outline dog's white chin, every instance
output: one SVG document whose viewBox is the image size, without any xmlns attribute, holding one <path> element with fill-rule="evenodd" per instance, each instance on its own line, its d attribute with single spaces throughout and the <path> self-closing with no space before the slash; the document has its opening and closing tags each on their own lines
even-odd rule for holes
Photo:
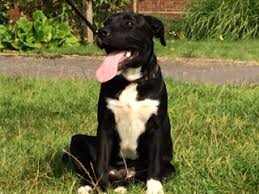
<svg viewBox="0 0 259 194">
<path fill-rule="evenodd" d="M 126 79 L 129 81 L 134 81 L 139 79 L 143 76 L 141 71 L 141 67 L 136 67 L 138 68 L 128 68 L 122 71 L 119 71 L 118 74 L 120 74 Z"/>
<path fill-rule="evenodd" d="M 139 79 L 143 77 L 143 75 L 141 71 L 141 67 L 137 67 L 133 68 L 134 67 L 129 67 L 125 69 L 121 68 L 123 70 L 119 70 L 117 73 L 117 75 L 121 75 L 126 79 L 129 81 L 134 81 Z M 124 60 L 131 60 L 138 56 L 138 52 L 128 51 L 125 52 L 125 57 L 126 59 Z"/>
</svg>

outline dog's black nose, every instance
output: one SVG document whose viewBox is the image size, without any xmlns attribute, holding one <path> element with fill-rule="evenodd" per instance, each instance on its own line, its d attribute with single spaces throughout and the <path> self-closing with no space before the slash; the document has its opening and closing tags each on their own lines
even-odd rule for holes
<svg viewBox="0 0 259 194">
<path fill-rule="evenodd" d="M 106 28 L 102 28 L 98 30 L 98 35 L 104 37 L 106 37 L 110 35 L 110 30 Z"/>
</svg>

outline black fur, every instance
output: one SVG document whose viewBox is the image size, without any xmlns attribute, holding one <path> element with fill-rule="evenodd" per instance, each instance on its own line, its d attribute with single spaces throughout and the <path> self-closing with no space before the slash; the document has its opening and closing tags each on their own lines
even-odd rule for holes
<svg viewBox="0 0 259 194">
<path fill-rule="evenodd" d="M 135 178 L 146 181 L 151 178 L 156 180 L 160 180 L 167 176 L 171 176 L 174 171 L 174 167 L 170 162 L 172 159 L 172 142 L 170 132 L 170 124 L 167 109 L 167 93 L 166 88 L 154 51 L 153 37 L 159 38 L 162 45 L 166 45 L 164 37 L 164 27 L 161 21 L 154 17 L 130 13 L 118 13 L 109 18 L 104 24 L 104 27 L 99 30 L 97 37 L 98 46 L 105 49 L 107 53 L 123 50 L 129 50 L 136 54 L 135 58 L 125 61 L 122 67 L 122 71 L 131 67 L 141 67 L 142 77 L 133 81 L 129 81 L 120 74 L 108 82 L 102 83 L 99 97 L 98 108 L 98 121 L 97 136 L 93 137 L 84 135 L 76 135 L 72 137 L 70 148 L 70 152 L 81 162 L 95 180 L 99 180 L 99 186 L 105 189 L 110 183 L 119 182 L 125 182 L 126 178 L 125 172 L 121 171 L 124 167 L 123 161 L 119 156 L 120 147 L 119 144 L 121 140 L 116 128 L 116 123 L 114 114 L 107 106 L 107 98 L 113 99 L 117 99 L 121 93 L 127 86 L 133 82 L 137 84 L 137 90 L 138 94 L 137 99 L 139 101 L 146 99 L 158 100 L 159 104 L 157 114 L 152 114 L 145 124 L 145 131 L 139 136 L 138 141 L 137 152 L 139 157 L 135 160 L 126 159 L 128 168 L 136 171 Z M 79 165 L 75 165 L 78 172 L 89 181 L 89 177 Z M 110 175 L 109 171 L 114 170 L 121 173 Z M 95 171 L 94 174 L 90 163 L 92 163 Z M 74 164 L 78 163 L 74 160 Z"/>
</svg>

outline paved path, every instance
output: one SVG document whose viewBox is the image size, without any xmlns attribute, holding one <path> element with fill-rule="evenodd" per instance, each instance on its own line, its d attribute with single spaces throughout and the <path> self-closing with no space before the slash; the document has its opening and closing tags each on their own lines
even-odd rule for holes
<svg viewBox="0 0 259 194">
<path fill-rule="evenodd" d="M 159 62 L 161 66 L 164 76 L 172 78 L 176 80 L 188 80 L 196 82 L 223 84 L 259 84 L 259 64 L 253 63 L 248 64 L 240 62 L 239 63 L 232 61 L 208 60 L 187 59 L 171 60 L 160 59 Z M 23 76 L 38 77 L 52 79 L 95 79 L 95 70 L 102 59 L 102 57 L 66 56 L 59 58 L 23 57 L 25 56 L 6 56 L 0 55 L 0 75 L 11 76 Z"/>
</svg>

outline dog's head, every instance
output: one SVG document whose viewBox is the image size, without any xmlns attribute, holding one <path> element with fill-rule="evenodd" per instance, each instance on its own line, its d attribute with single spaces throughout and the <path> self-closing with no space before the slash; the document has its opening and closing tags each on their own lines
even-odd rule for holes
<svg viewBox="0 0 259 194">
<path fill-rule="evenodd" d="M 105 49 L 108 57 L 107 61 L 116 61 L 118 63 L 117 67 L 113 67 L 110 64 L 110 70 L 117 68 L 117 74 L 125 72 L 128 69 L 141 69 L 142 72 L 145 65 L 146 67 L 150 62 L 151 57 L 154 55 L 153 50 L 153 37 L 159 38 L 162 45 L 166 45 L 164 37 L 164 27 L 161 21 L 154 17 L 150 16 L 145 16 L 140 14 L 128 13 L 119 13 L 112 16 L 106 21 L 104 22 L 104 26 L 98 31 L 97 38 L 97 43 L 99 47 Z M 101 74 L 104 72 L 104 68 L 98 73 Z M 109 67 L 108 62 L 107 62 L 106 66 Z"/>
</svg>

